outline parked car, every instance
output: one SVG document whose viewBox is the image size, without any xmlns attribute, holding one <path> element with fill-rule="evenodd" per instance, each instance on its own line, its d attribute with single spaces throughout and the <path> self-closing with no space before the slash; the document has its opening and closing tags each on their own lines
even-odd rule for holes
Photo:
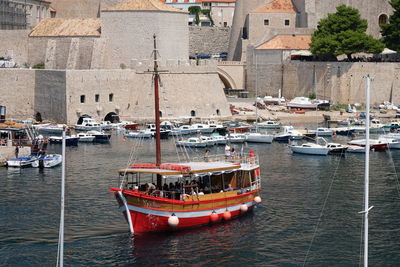
<svg viewBox="0 0 400 267">
<path fill-rule="evenodd" d="M 198 56 L 197 54 L 197 59 L 207 59 L 211 58 L 211 55 L 209 54 L 199 54 Z"/>
<path fill-rule="evenodd" d="M 220 58 L 220 53 L 213 53 L 215 54 L 211 54 L 211 58 Z"/>
</svg>

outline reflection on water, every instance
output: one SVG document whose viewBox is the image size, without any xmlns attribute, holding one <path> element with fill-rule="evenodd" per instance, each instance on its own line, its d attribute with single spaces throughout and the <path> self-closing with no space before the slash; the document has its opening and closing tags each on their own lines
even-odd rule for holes
<svg viewBox="0 0 400 267">
<path fill-rule="evenodd" d="M 293 155 L 285 144 L 249 145 L 244 149 L 255 149 L 260 155 L 263 180 L 262 204 L 252 212 L 238 219 L 221 224 L 175 232 L 140 234 L 130 238 L 125 220 L 117 209 L 117 203 L 108 188 L 118 186 L 117 168 L 125 168 L 134 140 L 123 141 L 121 136 L 113 135 L 111 144 L 94 145 L 86 144 L 68 148 L 67 159 L 65 262 L 70 265 L 123 265 L 127 264 L 164 265 L 212 264 L 299 265 L 303 263 L 329 188 L 330 192 L 314 241 L 308 256 L 307 265 L 315 266 L 340 265 L 359 265 L 361 218 L 358 212 L 362 210 L 364 159 L 362 155 L 348 155 L 344 157 L 322 157 Z M 59 217 L 60 169 L 12 169 L 0 168 L 0 265 L 54 265 L 56 260 Z M 397 265 L 400 254 L 400 212 L 399 187 L 394 166 L 399 166 L 400 152 L 384 153 L 371 153 L 371 170 L 370 203 L 375 206 L 370 215 L 370 265 Z M 138 156 L 145 162 L 151 162 L 155 143 L 146 140 L 140 148 Z M 176 158 L 176 150 L 172 140 L 163 140 L 163 159 L 168 162 Z M 223 147 L 214 147 L 212 153 L 223 153 Z M 190 150 L 190 154 L 203 155 L 203 150 Z M 60 152 L 60 146 L 50 146 L 51 152 Z"/>
</svg>

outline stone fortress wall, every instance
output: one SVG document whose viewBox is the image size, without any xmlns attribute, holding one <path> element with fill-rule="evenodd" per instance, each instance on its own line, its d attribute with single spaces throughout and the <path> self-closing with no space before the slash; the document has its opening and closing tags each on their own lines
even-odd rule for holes
<svg viewBox="0 0 400 267">
<path fill-rule="evenodd" d="M 136 120 L 153 118 L 154 110 L 153 104 L 154 100 L 151 73 L 147 72 L 148 67 L 142 65 L 136 70 L 37 70 L 15 69 L 0 69 L 0 104 L 7 106 L 8 117 L 19 119 L 34 118 L 37 113 L 45 120 L 75 124 L 80 116 L 86 114 L 98 120 L 103 120 L 107 114 L 113 112 L 123 120 L 132 119 Z M 172 118 L 207 117 L 220 118 L 230 116 L 230 109 L 222 89 L 223 87 L 215 67 L 205 65 L 195 66 L 183 66 L 169 67 L 167 72 L 161 74 L 160 101 L 160 109 L 164 118 Z M 15 88 L 15 92 L 10 93 L 10 88 Z"/>
<path fill-rule="evenodd" d="M 230 32 L 230 28 L 226 27 L 205 27 L 189 26 L 189 55 L 194 56 L 197 54 L 211 54 L 215 53 L 228 52 L 229 40 Z"/>
</svg>

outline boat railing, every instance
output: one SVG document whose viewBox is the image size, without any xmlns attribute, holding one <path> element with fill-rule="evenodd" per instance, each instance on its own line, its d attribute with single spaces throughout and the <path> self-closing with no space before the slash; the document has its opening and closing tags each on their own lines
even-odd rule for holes
<svg viewBox="0 0 400 267">
<path fill-rule="evenodd" d="M 253 154 L 249 153 L 238 153 L 240 154 L 229 156 L 227 156 L 223 154 L 204 156 L 205 157 L 195 157 L 191 160 L 197 162 L 197 161 L 218 162 L 227 162 L 245 164 L 249 166 L 254 166 L 259 165 L 259 159 L 258 155 Z"/>
</svg>

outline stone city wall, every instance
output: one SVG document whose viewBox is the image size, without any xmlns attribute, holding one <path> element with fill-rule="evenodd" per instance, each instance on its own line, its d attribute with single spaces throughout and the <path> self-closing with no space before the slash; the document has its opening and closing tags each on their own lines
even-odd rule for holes
<svg viewBox="0 0 400 267">
<path fill-rule="evenodd" d="M 373 79 L 371 93 L 371 103 L 381 103 L 384 101 L 389 101 L 391 89 L 393 92 L 393 101 L 400 104 L 400 84 L 399 80 L 400 72 L 400 63 L 344 62 L 310 62 L 292 61 L 282 64 L 259 64 L 257 84 L 260 96 L 271 95 L 278 96 L 278 88 L 283 88 L 282 92 L 283 96 L 289 99 L 299 96 L 306 96 L 315 91 L 318 98 L 324 98 L 335 103 L 365 103 L 365 88 L 363 76 L 370 74 Z M 255 69 L 247 73 L 247 84 L 255 85 Z M 255 94 L 255 86 L 247 89 L 253 94 Z"/>
<path fill-rule="evenodd" d="M 7 117 L 9 118 L 22 119 L 33 118 L 34 112 L 35 79 L 35 71 L 27 69 L 0 69 L 0 105 L 6 106 L 7 110 Z"/>
<path fill-rule="evenodd" d="M 0 57 L 12 57 L 17 64 L 21 66 L 28 62 L 28 35 L 31 30 L 0 30 Z"/>
<path fill-rule="evenodd" d="M 189 26 L 189 56 L 195 56 L 197 52 L 197 54 L 211 54 L 216 53 L 227 52 L 229 44 L 230 28 L 222 27 L 203 27 Z"/>
</svg>

